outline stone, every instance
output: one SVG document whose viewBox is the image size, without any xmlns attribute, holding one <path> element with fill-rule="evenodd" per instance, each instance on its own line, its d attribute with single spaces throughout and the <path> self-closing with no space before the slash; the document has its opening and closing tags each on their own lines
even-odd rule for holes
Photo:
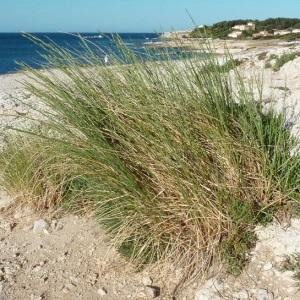
<svg viewBox="0 0 300 300">
<path fill-rule="evenodd" d="M 160 294 L 160 289 L 159 287 L 147 285 L 145 288 L 145 293 L 149 296 L 153 298 L 158 297 Z"/>
<path fill-rule="evenodd" d="M 256 289 L 255 292 L 257 296 L 256 295 L 257 299 L 258 300 L 274 300 L 274 296 L 273 293 L 272 293 L 265 289 Z"/>
<path fill-rule="evenodd" d="M 51 223 L 51 228 L 54 229 L 57 227 L 57 222 L 58 224 L 57 220 L 52 220 Z"/>
<path fill-rule="evenodd" d="M 242 290 L 238 292 L 235 294 L 235 297 L 240 300 L 248 300 L 249 298 L 249 294 L 247 290 Z"/>
<path fill-rule="evenodd" d="M 141 292 L 137 293 L 136 297 L 139 298 L 144 298 L 148 295 L 145 294 L 145 292 Z"/>
<path fill-rule="evenodd" d="M 147 277 L 143 277 L 142 280 L 143 285 L 147 285 L 145 286 L 150 285 L 148 286 L 152 285 L 153 281 L 149 276 L 145 276 Z"/>
<path fill-rule="evenodd" d="M 107 295 L 107 291 L 103 288 L 99 288 L 101 289 L 97 289 L 99 290 L 97 291 L 99 295 L 103 296 Z"/>
<path fill-rule="evenodd" d="M 195 300 L 216 300 L 225 299 L 220 297 L 218 295 L 223 289 L 224 291 L 224 284 L 219 280 L 215 278 L 210 278 L 197 292 L 195 298 Z"/>
<path fill-rule="evenodd" d="M 266 271 L 270 270 L 274 267 L 273 266 L 271 262 L 266 263 L 263 267 L 263 270 Z"/>
<path fill-rule="evenodd" d="M 91 273 L 90 275 L 89 273 L 87 280 L 89 283 L 93 285 L 97 282 L 97 278 L 99 277 L 99 274 L 95 273 Z"/>
<path fill-rule="evenodd" d="M 33 270 L 35 272 L 37 272 L 41 271 L 42 267 L 38 265 L 34 267 Z"/>
<path fill-rule="evenodd" d="M 66 288 L 70 291 L 76 288 L 76 286 L 72 283 L 68 283 L 65 285 L 65 289 Z"/>
<path fill-rule="evenodd" d="M 213 278 L 209 279 L 205 284 L 204 287 L 209 288 L 215 293 L 219 293 L 220 292 L 224 289 L 224 287 L 223 283 L 219 280 L 215 278 Z"/>
<path fill-rule="evenodd" d="M 40 219 L 34 222 L 33 230 L 33 233 L 37 234 L 44 233 L 46 229 L 47 231 L 48 225 L 47 221 L 44 220 L 44 219 Z"/>
<path fill-rule="evenodd" d="M 206 288 L 201 288 L 203 289 L 198 290 L 195 296 L 195 300 L 209 300 L 212 296 L 213 298 L 213 293 L 210 289 Z"/>
</svg>

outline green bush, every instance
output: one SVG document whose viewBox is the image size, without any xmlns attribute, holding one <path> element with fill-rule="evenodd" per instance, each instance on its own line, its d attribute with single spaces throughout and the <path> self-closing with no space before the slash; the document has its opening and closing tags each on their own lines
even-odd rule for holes
<svg viewBox="0 0 300 300">
<path fill-rule="evenodd" d="M 278 71 L 284 64 L 290 61 L 295 59 L 296 58 L 296 54 L 292 53 L 288 53 L 290 54 L 284 54 L 279 57 L 276 61 L 274 68 L 274 71 Z"/>
<path fill-rule="evenodd" d="M 255 239 L 252 231 L 255 224 L 269 222 L 276 208 L 284 203 L 298 198 L 299 173 L 299 159 L 288 154 L 295 145 L 290 133 L 284 129 L 284 119 L 282 115 L 262 114 L 260 102 L 254 102 L 253 96 L 232 64 L 232 57 L 227 57 L 226 70 L 219 64 L 216 55 L 197 56 L 174 61 L 165 54 L 158 63 L 149 51 L 147 62 L 140 60 L 117 38 L 113 38 L 119 49 L 118 56 L 110 52 L 112 66 L 106 67 L 98 56 L 82 41 L 86 51 L 80 56 L 75 57 L 66 51 L 27 35 L 32 40 L 49 52 L 45 57 L 54 68 L 39 71 L 31 69 L 26 87 L 34 95 L 38 96 L 45 107 L 38 112 L 44 117 L 32 121 L 37 124 L 26 131 L 22 130 L 15 142 L 17 151 L 11 150 L 9 143 L 1 154 L 3 184 L 11 194 L 21 193 L 26 186 L 39 193 L 40 200 L 45 198 L 45 191 L 41 188 L 35 189 L 38 172 L 42 187 L 45 181 L 58 196 L 51 200 L 52 205 L 61 205 L 66 209 L 82 213 L 92 211 L 94 215 L 110 234 L 112 243 L 127 257 L 140 265 L 147 263 L 170 261 L 175 265 L 186 266 L 190 273 L 204 272 L 221 257 L 226 261 L 231 272 L 238 274 L 246 261 L 245 252 Z M 11 178 L 17 178 L 22 184 L 16 184 L 10 189 Z M 28 197 L 26 203 L 30 205 L 32 198 Z M 34 153 L 38 153 L 41 159 L 36 159 Z M 26 162 L 27 166 L 22 167 L 21 161 Z M 226 72 L 233 68 L 233 75 Z"/>
<path fill-rule="evenodd" d="M 271 63 L 267 61 L 265 64 L 265 68 L 268 69 L 266 68 L 271 68 L 272 67 Z"/>
</svg>

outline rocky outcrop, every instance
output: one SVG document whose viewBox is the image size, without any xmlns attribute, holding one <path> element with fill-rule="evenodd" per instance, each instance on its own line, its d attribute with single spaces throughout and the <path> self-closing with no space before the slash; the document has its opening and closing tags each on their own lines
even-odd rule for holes
<svg viewBox="0 0 300 300">
<path fill-rule="evenodd" d="M 162 39 L 176 39 L 187 38 L 192 31 L 193 30 L 182 30 L 184 31 L 179 31 L 165 32 L 159 37 Z"/>
</svg>

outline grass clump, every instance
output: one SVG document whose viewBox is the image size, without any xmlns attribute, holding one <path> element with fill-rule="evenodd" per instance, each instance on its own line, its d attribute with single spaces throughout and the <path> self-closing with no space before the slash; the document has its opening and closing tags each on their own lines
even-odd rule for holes
<svg viewBox="0 0 300 300">
<path fill-rule="evenodd" d="M 279 71 L 282 66 L 286 63 L 293 60 L 297 57 L 300 56 L 296 53 L 287 53 L 285 54 L 284 54 L 279 57 L 277 55 L 273 54 L 271 54 L 265 63 L 265 68 L 273 68 L 274 71 Z M 275 59 L 275 64 L 273 65 L 271 64 L 271 60 Z"/>
<path fill-rule="evenodd" d="M 278 58 L 279 57 L 275 54 L 270 54 L 269 58 L 265 61 L 265 68 L 268 69 L 266 68 L 271 68 L 272 66 L 271 61 L 273 60 L 277 60 Z"/>
<path fill-rule="evenodd" d="M 11 194 L 18 194 L 27 186 L 43 199 L 45 192 L 42 188 L 44 180 L 58 196 L 51 201 L 51 205 L 60 205 L 69 210 L 85 213 L 91 212 L 107 230 L 114 244 L 122 254 L 140 265 L 147 263 L 170 261 L 184 267 L 192 273 L 204 272 L 221 257 L 227 263 L 229 271 L 237 275 L 246 261 L 245 251 L 256 240 L 252 230 L 255 224 L 270 221 L 276 208 L 297 198 L 299 159 L 288 154 L 295 145 L 290 133 L 284 129 L 284 119 L 283 115 L 262 114 L 260 102 L 255 102 L 251 91 L 245 86 L 230 57 L 227 63 L 220 65 L 215 55 L 206 56 L 182 57 L 180 61 L 172 61 L 166 52 L 161 54 L 162 59 L 157 62 L 157 56 L 147 52 L 147 62 L 134 55 L 117 37 L 113 40 L 118 46 L 118 54 L 110 53 L 111 67 L 104 66 L 102 59 L 82 40 L 86 52 L 77 57 L 64 50 L 28 36 L 49 52 L 45 57 L 55 69 L 31 70 L 26 88 L 40 98 L 45 108 L 39 111 L 41 118 L 31 120 L 35 124 L 31 129 L 21 130 L 13 150 L 8 142 L 2 154 L 2 182 L 8 188 L 17 177 L 23 184 L 16 184 L 9 190 Z M 27 203 L 31 203 L 32 197 L 27 197 Z M 27 165 L 23 167 L 20 161 L 24 161 Z M 82 68 L 83 63 L 89 67 Z"/>
<path fill-rule="evenodd" d="M 296 287 L 297 285 L 298 290 L 300 290 L 300 253 L 298 252 L 296 252 L 291 255 L 289 255 L 285 256 L 284 260 L 282 263 L 282 269 L 285 271 L 290 271 L 294 272 L 293 277 L 293 278 L 296 282 Z"/>
<path fill-rule="evenodd" d="M 295 59 L 296 58 L 296 54 L 292 53 L 288 53 L 290 54 L 284 54 L 282 55 L 276 60 L 274 68 L 274 71 L 278 71 L 284 64 L 290 61 Z"/>
</svg>

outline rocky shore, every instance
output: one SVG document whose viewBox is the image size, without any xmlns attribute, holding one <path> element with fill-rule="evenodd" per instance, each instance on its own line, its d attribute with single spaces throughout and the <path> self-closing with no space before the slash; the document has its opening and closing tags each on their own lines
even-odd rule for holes
<svg viewBox="0 0 300 300">
<path fill-rule="evenodd" d="M 0 300 L 23 299 L 40 300 L 73 299 L 104 299 L 115 300 L 136 299 L 219 300 L 223 299 L 292 300 L 300 299 L 300 294 L 292 277 L 292 271 L 283 271 L 282 264 L 285 255 L 290 255 L 300 250 L 300 221 L 285 215 L 275 219 L 273 223 L 265 228 L 256 228 L 258 239 L 256 246 L 249 254 L 250 262 L 239 277 L 229 276 L 220 271 L 205 281 L 195 281 L 174 297 L 172 291 L 180 281 L 181 275 L 178 270 L 167 274 L 157 267 L 147 269 L 137 273 L 112 249 L 106 245 L 107 237 L 95 221 L 60 212 L 49 212 L 45 215 L 38 215 L 28 211 L 20 211 L 17 207 L 11 215 L 0 214 Z M 235 59 L 240 62 L 238 67 L 246 82 L 250 82 L 255 86 L 258 78 L 262 79 L 263 87 L 263 111 L 272 108 L 276 111 L 283 111 L 286 119 L 285 124 L 296 137 L 300 138 L 300 56 L 286 63 L 278 70 L 274 71 L 275 57 L 288 53 L 300 54 L 300 44 L 280 44 L 273 40 L 271 41 L 215 41 L 214 47 L 220 55 L 224 53 L 224 48 L 228 49 Z M 23 73 L 0 76 L 0 139 L 8 128 L 22 122 L 20 117 L 31 113 L 28 106 L 21 104 L 16 98 L 33 105 L 39 105 L 38 100 L 23 88 L 21 83 L 26 77 Z M 0 210 L 2 213 L 10 199 L 6 192 L 0 191 Z M 267 61 L 270 68 L 265 68 Z M 253 91 L 258 94 L 258 90 Z"/>
</svg>

